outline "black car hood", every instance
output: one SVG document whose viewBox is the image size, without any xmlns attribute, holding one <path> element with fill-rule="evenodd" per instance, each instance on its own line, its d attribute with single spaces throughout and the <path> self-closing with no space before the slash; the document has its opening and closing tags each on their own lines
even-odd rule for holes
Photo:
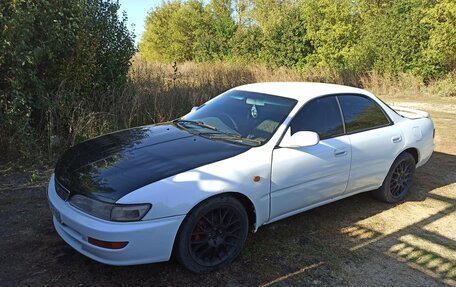
<svg viewBox="0 0 456 287">
<path fill-rule="evenodd" d="M 105 135 L 86 141 L 75 146 L 66 151 L 56 165 L 55 172 L 56 183 L 71 193 L 69 195 L 82 194 L 100 200 L 114 202 L 129 193 L 141 187 L 167 177 L 207 164 L 225 159 L 239 154 L 248 150 L 248 146 L 237 145 L 225 141 L 208 139 L 183 130 L 170 123 L 129 129 Z"/>
</svg>

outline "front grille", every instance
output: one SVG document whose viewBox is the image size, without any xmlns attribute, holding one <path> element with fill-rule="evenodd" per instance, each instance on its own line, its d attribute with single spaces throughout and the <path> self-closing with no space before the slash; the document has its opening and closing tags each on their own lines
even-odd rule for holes
<svg viewBox="0 0 456 287">
<path fill-rule="evenodd" d="M 56 192 L 59 197 L 65 201 L 67 201 L 70 195 L 70 192 L 59 183 L 56 180 L 55 182 L 55 186 Z"/>
</svg>

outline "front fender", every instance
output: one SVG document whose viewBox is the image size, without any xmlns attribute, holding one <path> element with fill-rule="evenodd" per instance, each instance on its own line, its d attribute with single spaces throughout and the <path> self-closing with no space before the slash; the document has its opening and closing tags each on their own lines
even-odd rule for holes
<svg viewBox="0 0 456 287">
<path fill-rule="evenodd" d="M 152 203 L 152 208 L 142 220 L 148 220 L 180 215 L 185 215 L 194 207 L 201 202 L 213 196 L 228 192 L 235 192 L 245 195 L 254 205 L 256 220 L 256 229 L 269 219 L 270 183 L 270 172 L 271 156 L 264 156 L 266 147 L 257 147 L 237 156 L 190 170 L 161 180 L 142 187 L 126 195 L 116 202 L 121 204 L 144 203 Z M 253 181 L 254 176 L 260 176 L 260 181 Z"/>
</svg>

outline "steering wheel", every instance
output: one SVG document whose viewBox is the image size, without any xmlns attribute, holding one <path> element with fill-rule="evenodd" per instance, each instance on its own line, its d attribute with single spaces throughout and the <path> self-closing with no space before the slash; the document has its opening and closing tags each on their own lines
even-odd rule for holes
<svg viewBox="0 0 456 287">
<path fill-rule="evenodd" d="M 238 126 L 234 120 L 230 115 L 225 112 L 223 112 L 219 114 L 220 117 L 224 117 L 228 119 L 231 123 L 232 126 L 231 127 L 235 129 L 236 133 L 237 132 L 239 131 Z"/>
</svg>

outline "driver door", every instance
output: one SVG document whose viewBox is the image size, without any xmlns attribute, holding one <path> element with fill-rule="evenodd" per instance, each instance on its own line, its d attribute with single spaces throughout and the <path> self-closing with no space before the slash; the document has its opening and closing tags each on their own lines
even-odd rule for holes
<svg viewBox="0 0 456 287">
<path fill-rule="evenodd" d="M 278 147 L 274 149 L 272 159 L 271 196 L 271 209 L 270 220 L 283 216 L 298 210 L 338 196 L 343 194 L 346 188 L 349 176 L 351 156 L 351 149 L 349 139 L 345 134 L 342 118 L 337 100 L 334 96 L 324 96 L 310 101 L 300 110 L 293 120 L 285 136 L 290 136 L 299 131 L 313 131 L 318 133 L 320 138 L 319 143 L 313 146 L 301 147 Z"/>
</svg>

